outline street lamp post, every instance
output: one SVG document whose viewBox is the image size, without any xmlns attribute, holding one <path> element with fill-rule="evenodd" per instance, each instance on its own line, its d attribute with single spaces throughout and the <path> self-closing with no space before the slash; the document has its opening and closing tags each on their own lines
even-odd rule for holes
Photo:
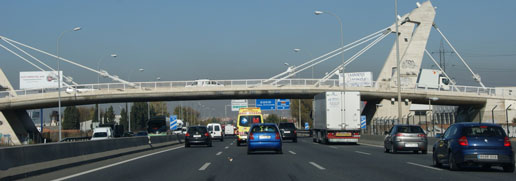
<svg viewBox="0 0 516 181">
<path fill-rule="evenodd" d="M 67 30 L 62 32 L 58 38 L 57 40 L 56 51 L 57 62 L 58 80 L 58 114 L 59 132 L 59 142 L 62 138 L 62 129 L 61 110 L 61 73 L 60 66 L 59 47 L 59 43 L 61 39 L 66 32 L 74 31 L 78 31 L 81 30 L 81 27 L 76 27 L 71 30 Z"/>
<path fill-rule="evenodd" d="M 494 111 L 497 107 L 497 105 L 495 105 L 492 110 L 492 122 L 494 125 Z"/>
<path fill-rule="evenodd" d="M 435 136 L 435 124 L 433 120 L 433 108 L 431 104 L 431 101 L 436 101 L 440 99 L 437 97 L 430 97 L 429 99 L 428 97 L 429 105 L 429 110 L 431 110 L 430 119 L 432 122 L 432 131 L 434 134 Z M 428 126 L 427 129 L 428 131 Z"/>
<path fill-rule="evenodd" d="M 345 60 L 344 53 L 342 53 L 342 73 L 343 83 L 343 87 L 342 104 L 341 102 L 342 110 L 342 119 L 345 120 L 345 114 L 346 110 L 345 103 L 346 82 L 345 73 Z M 328 14 L 335 17 L 338 21 L 340 26 L 340 30 L 341 48 L 344 47 L 343 36 L 343 24 L 341 18 L 333 13 L 328 11 L 315 11 L 314 14 L 317 15 L 324 14 L 322 13 Z"/>
<path fill-rule="evenodd" d="M 398 105 L 398 118 L 401 119 L 402 112 L 401 97 L 401 84 L 400 73 L 401 69 L 400 65 L 399 46 L 399 40 L 398 21 L 397 2 L 397 0 L 395 0 L 395 16 L 396 24 L 395 22 L 396 37 L 395 41 L 396 45 L 396 51 L 397 67 L 396 65 L 397 73 L 397 87 Z"/>
<path fill-rule="evenodd" d="M 506 121 L 507 131 L 507 135 L 510 135 L 509 123 L 508 118 L 508 110 L 510 110 L 510 107 L 513 105 L 511 104 L 506 108 L 505 112 L 506 110 Z"/>
<path fill-rule="evenodd" d="M 99 72 L 101 72 L 100 68 L 100 64 L 103 59 L 104 56 L 101 56 L 99 59 L 98 63 L 97 61 L 97 68 Z M 100 108 L 98 104 L 98 103 L 96 104 L 98 117 L 99 122 L 101 119 L 100 112 Z M 97 84 L 99 91 L 100 89 L 100 74 L 96 75 L 98 76 Z M 114 58 L 118 57 L 117 56 L 117 54 L 111 54 L 110 56 Z"/>
</svg>

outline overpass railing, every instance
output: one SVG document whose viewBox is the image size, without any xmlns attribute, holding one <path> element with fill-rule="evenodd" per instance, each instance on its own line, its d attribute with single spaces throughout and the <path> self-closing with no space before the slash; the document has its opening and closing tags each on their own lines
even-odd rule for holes
<svg viewBox="0 0 516 181">
<path fill-rule="evenodd" d="M 129 84 L 119 83 L 84 84 L 72 87 L 61 88 L 63 96 L 76 94 L 91 94 L 111 92 L 121 92 L 141 91 L 158 92 L 189 89 L 203 89 L 210 90 L 220 88 L 250 88 L 274 87 L 289 88 L 335 88 L 340 87 L 339 83 L 337 79 L 330 79 L 320 82 L 320 79 L 287 79 L 281 80 L 273 84 L 274 80 L 260 79 L 245 79 L 241 80 L 208 80 L 206 85 L 198 85 L 198 81 L 167 81 L 145 82 L 133 82 Z M 485 88 L 473 86 L 466 86 L 458 85 L 447 88 L 432 88 L 424 85 L 416 84 L 414 87 L 402 87 L 402 92 L 426 93 L 435 92 L 466 93 L 473 95 L 503 98 L 516 98 L 512 90 L 503 88 Z M 35 96 L 39 95 L 48 97 L 48 93 L 55 93 L 59 90 L 56 88 L 43 88 L 41 89 L 29 89 L 10 91 L 0 91 L 0 99 L 9 99 L 16 96 L 26 96 L 28 95 Z M 396 87 L 392 85 L 385 85 L 375 82 L 358 84 L 346 83 L 346 90 L 390 91 L 396 91 Z"/>
</svg>

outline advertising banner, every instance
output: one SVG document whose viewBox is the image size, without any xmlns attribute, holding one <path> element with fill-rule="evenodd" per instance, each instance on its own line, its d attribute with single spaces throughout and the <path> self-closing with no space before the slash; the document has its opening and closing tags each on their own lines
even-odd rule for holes
<svg viewBox="0 0 516 181">
<path fill-rule="evenodd" d="M 58 75 L 57 71 L 31 71 L 27 72 L 20 72 L 19 75 L 20 84 L 20 89 L 33 89 L 52 88 L 58 88 L 58 81 L 57 79 Z M 61 83 L 63 84 L 62 78 L 63 73 L 61 70 Z"/>
</svg>

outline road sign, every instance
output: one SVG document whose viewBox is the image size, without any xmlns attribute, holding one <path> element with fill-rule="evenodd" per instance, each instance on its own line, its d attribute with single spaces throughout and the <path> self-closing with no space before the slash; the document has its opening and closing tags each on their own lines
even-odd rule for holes
<svg viewBox="0 0 516 181">
<path fill-rule="evenodd" d="M 276 108 L 276 100 L 274 99 L 256 99 L 256 107 L 258 107 L 262 110 L 275 110 Z"/>
<path fill-rule="evenodd" d="M 277 99 L 276 104 L 276 109 L 281 110 L 286 110 L 290 109 L 290 99 Z"/>
<path fill-rule="evenodd" d="M 176 130 L 178 125 L 177 119 L 177 115 L 171 115 L 170 118 L 170 130 Z"/>
<path fill-rule="evenodd" d="M 309 124 L 308 122 L 305 122 L 305 126 L 304 124 L 305 130 L 309 130 L 310 129 Z"/>
<path fill-rule="evenodd" d="M 247 108 L 248 106 L 248 101 L 245 99 L 242 99 L 238 100 L 231 100 L 231 110 L 234 111 L 239 111 L 240 108 Z"/>
<path fill-rule="evenodd" d="M 360 117 L 361 125 L 361 129 L 366 129 L 366 117 L 367 116 L 363 115 Z"/>
</svg>

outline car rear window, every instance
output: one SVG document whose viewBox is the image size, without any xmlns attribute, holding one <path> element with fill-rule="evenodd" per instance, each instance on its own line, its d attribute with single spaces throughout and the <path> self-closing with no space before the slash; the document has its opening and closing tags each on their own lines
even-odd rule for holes
<svg viewBox="0 0 516 181">
<path fill-rule="evenodd" d="M 220 131 L 220 126 L 215 126 L 215 131 Z"/>
<path fill-rule="evenodd" d="M 213 126 L 211 125 L 206 128 L 210 131 L 213 131 Z"/>
<path fill-rule="evenodd" d="M 398 126 L 397 131 L 399 133 L 424 133 L 424 132 L 421 127 L 415 126 Z"/>
<path fill-rule="evenodd" d="M 248 127 L 252 124 L 257 123 L 261 123 L 261 120 L 260 116 L 256 115 L 252 116 L 240 116 L 239 125 L 240 126 Z"/>
<path fill-rule="evenodd" d="M 105 132 L 97 132 L 93 134 L 93 137 L 107 137 L 107 133 Z"/>
<path fill-rule="evenodd" d="M 258 126 L 254 126 L 251 131 L 251 132 L 256 133 L 274 133 L 278 132 L 275 126 L 271 125 L 260 125 Z"/>
<path fill-rule="evenodd" d="M 499 127 L 489 126 L 483 126 L 481 125 L 477 126 L 463 127 L 462 132 L 463 136 L 474 137 L 498 137 L 505 136 L 505 133 L 503 129 Z"/>
<path fill-rule="evenodd" d="M 279 127 L 280 129 L 284 128 L 288 128 L 295 129 L 295 127 L 293 123 L 280 123 Z"/>
<path fill-rule="evenodd" d="M 204 127 L 191 127 L 188 129 L 188 133 L 206 133 L 207 131 L 208 130 Z"/>
</svg>

